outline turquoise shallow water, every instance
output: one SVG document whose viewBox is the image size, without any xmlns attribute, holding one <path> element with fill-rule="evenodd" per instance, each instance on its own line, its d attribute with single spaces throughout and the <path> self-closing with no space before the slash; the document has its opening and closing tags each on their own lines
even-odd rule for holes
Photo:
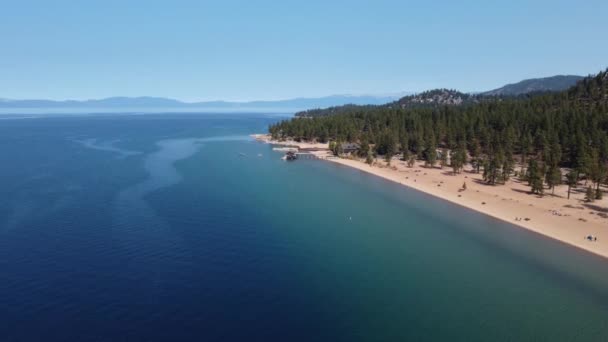
<svg viewBox="0 0 608 342">
<path fill-rule="evenodd" d="M 396 341 L 604 341 L 608 335 L 608 262 L 599 258 L 476 213 L 351 169 L 315 160 L 283 161 L 270 147 L 250 140 L 248 134 L 262 131 L 277 118 L 254 115 L 155 114 L 142 116 L 120 115 L 2 120 L 0 127 L 0 265 L 0 335 L 3 341 L 110 341 L 269 340 Z"/>
</svg>

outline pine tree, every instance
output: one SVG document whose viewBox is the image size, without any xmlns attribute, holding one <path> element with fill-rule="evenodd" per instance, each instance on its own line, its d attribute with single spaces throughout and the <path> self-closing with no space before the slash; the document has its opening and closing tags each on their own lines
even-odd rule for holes
<svg viewBox="0 0 608 342">
<path fill-rule="evenodd" d="M 336 147 L 337 143 L 336 141 L 330 141 L 328 146 L 330 151 L 332 151 L 332 153 L 336 156 L 337 156 L 336 151 L 337 151 Z"/>
<path fill-rule="evenodd" d="M 526 156 L 530 153 L 532 141 L 532 138 L 528 130 L 526 133 L 522 135 L 520 146 L 521 146 L 520 150 L 521 154 L 521 162 L 523 165 L 526 161 Z"/>
<path fill-rule="evenodd" d="M 408 165 L 408 167 L 412 168 L 415 164 L 416 159 L 415 155 L 411 155 L 407 163 Z"/>
<path fill-rule="evenodd" d="M 372 165 L 374 161 L 373 154 L 371 151 L 371 149 L 369 149 L 367 153 L 366 159 L 366 163 L 370 165 L 370 166 Z"/>
<path fill-rule="evenodd" d="M 525 182 L 528 181 L 528 174 L 527 169 L 522 166 L 524 165 L 522 165 L 519 172 L 519 179 L 521 182 Z"/>
<path fill-rule="evenodd" d="M 497 151 L 494 155 L 493 157 L 495 165 L 495 182 L 500 181 L 504 184 L 508 178 L 508 176 L 509 173 L 510 175 L 510 170 L 503 170 L 502 167 L 505 163 L 505 158 L 503 150 L 500 146 Z M 507 172 L 508 174 L 504 174 Z"/>
<path fill-rule="evenodd" d="M 336 153 L 335 151 L 336 156 L 339 156 L 343 154 L 344 152 L 343 147 L 343 143 L 342 141 L 338 141 L 336 145 Z"/>
<path fill-rule="evenodd" d="M 415 151 L 417 155 L 418 158 L 422 158 L 424 156 L 425 146 L 425 142 L 423 138 L 422 133 L 419 132 L 416 136 L 415 147 Z"/>
<path fill-rule="evenodd" d="M 590 153 L 584 160 L 586 174 L 595 184 L 595 191 L 598 192 L 600 191 L 600 185 L 606 178 L 607 171 L 605 164 L 600 157 L 600 150 L 593 148 Z"/>
<path fill-rule="evenodd" d="M 605 181 L 606 179 L 607 172 L 606 165 L 600 160 L 598 163 L 596 176 L 594 180 L 596 184 L 596 192 L 601 193 L 600 187 L 601 183 Z"/>
<path fill-rule="evenodd" d="M 593 202 L 595 199 L 595 192 L 591 186 L 590 185 L 587 189 L 585 197 L 585 201 L 589 202 Z"/>
<path fill-rule="evenodd" d="M 476 139 L 475 138 L 472 144 L 473 145 L 472 149 L 471 160 L 472 165 L 476 171 L 477 174 L 478 172 L 479 174 L 481 165 L 483 164 L 482 157 L 481 147 L 478 140 Z"/>
<path fill-rule="evenodd" d="M 533 174 L 534 176 L 537 172 L 538 174 L 538 166 L 536 160 L 532 159 L 531 158 L 528 162 L 528 167 L 526 171 L 526 180 L 528 181 L 528 185 L 532 187 Z"/>
<path fill-rule="evenodd" d="M 540 130 L 538 130 L 535 137 L 534 142 L 534 148 L 538 151 L 538 155 L 545 163 L 549 160 L 548 153 L 549 149 L 548 148 L 548 143 L 544 131 Z"/>
<path fill-rule="evenodd" d="M 554 166 L 549 168 L 546 175 L 545 180 L 547 184 L 552 190 L 552 194 L 554 194 L 555 188 L 555 186 L 561 184 L 561 177 L 562 177 L 560 169 Z"/>
<path fill-rule="evenodd" d="M 357 152 L 358 156 L 363 158 L 368 156 L 370 151 L 370 147 L 369 143 L 367 139 L 362 139 L 361 143 L 359 144 L 359 148 Z"/>
<path fill-rule="evenodd" d="M 578 172 L 575 170 L 571 170 L 566 176 L 568 188 L 568 199 L 570 199 L 571 188 L 576 187 L 576 186 L 578 182 Z"/>
<path fill-rule="evenodd" d="M 551 140 L 550 151 L 549 159 L 548 163 L 553 167 L 557 167 L 560 164 L 562 156 L 562 151 L 561 146 L 559 143 L 559 138 L 555 135 L 554 134 Z"/>
<path fill-rule="evenodd" d="M 436 164 L 437 156 L 437 148 L 436 146 L 434 133 L 431 131 L 427 140 L 428 142 L 428 146 L 425 152 L 425 159 L 426 165 L 432 167 Z"/>
<path fill-rule="evenodd" d="M 456 150 L 452 151 L 450 157 L 450 163 L 454 174 L 458 173 L 463 169 L 464 165 L 466 162 L 466 152 L 463 147 L 459 146 Z"/>
<path fill-rule="evenodd" d="M 324 127 L 321 131 L 321 133 L 319 135 L 319 139 L 318 139 L 320 143 L 327 143 L 329 134 L 327 129 L 325 128 Z"/>
<path fill-rule="evenodd" d="M 530 158 L 528 169 L 528 181 L 531 188 L 531 193 L 542 195 L 544 192 L 542 172 L 541 168 L 538 165 L 536 160 Z"/>
<path fill-rule="evenodd" d="M 510 177 L 513 172 L 513 158 L 510 152 L 509 152 L 504 158 L 502 165 L 501 176 L 503 184 L 504 184 L 508 181 Z"/>
<path fill-rule="evenodd" d="M 402 156 L 401 160 L 406 161 L 409 159 L 410 155 L 410 153 L 408 149 L 404 149 L 403 151 L 402 149 Z"/>
<path fill-rule="evenodd" d="M 491 185 L 495 185 L 498 178 L 499 172 L 499 166 L 498 159 L 494 156 L 490 158 L 484 163 L 484 165 L 483 178 L 485 182 Z"/>
<path fill-rule="evenodd" d="M 443 169 L 446 165 L 447 167 L 448 157 L 448 153 L 447 149 L 443 149 L 441 150 L 440 161 L 440 167 Z"/>
<path fill-rule="evenodd" d="M 409 156 L 410 151 L 409 150 L 409 138 L 406 132 L 401 135 L 400 142 L 400 147 L 402 155 L 402 159 L 403 161 L 407 161 Z"/>
</svg>

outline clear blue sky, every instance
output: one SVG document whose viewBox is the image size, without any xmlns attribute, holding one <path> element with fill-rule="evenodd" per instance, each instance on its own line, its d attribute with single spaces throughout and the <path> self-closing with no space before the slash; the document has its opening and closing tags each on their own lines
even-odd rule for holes
<svg viewBox="0 0 608 342">
<path fill-rule="evenodd" d="M 0 98 L 86 99 L 113 96 L 165 96 L 189 101 L 221 99 L 234 100 L 271 99 L 351 93 L 366 94 L 418 91 L 436 87 L 456 88 L 465 91 L 486 90 L 526 78 L 562 74 L 586 74 L 598 72 L 608 66 L 608 1 L 454 1 L 434 2 L 410 1 L 332 1 L 328 0 L 222 1 L 33 1 L 21 0 L 0 2 Z"/>
</svg>

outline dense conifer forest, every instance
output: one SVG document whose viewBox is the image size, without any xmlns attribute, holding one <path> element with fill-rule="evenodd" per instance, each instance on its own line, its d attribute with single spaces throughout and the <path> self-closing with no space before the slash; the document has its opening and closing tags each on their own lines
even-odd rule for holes
<svg viewBox="0 0 608 342">
<path fill-rule="evenodd" d="M 541 93 L 515 97 L 487 97 L 463 94 L 455 91 L 439 90 L 424 93 L 417 96 L 444 94 L 445 96 L 431 102 L 403 100 L 380 106 L 346 106 L 303 112 L 296 117 L 270 126 L 269 133 L 276 139 L 314 140 L 322 142 L 332 141 L 334 147 L 343 142 L 359 143 L 358 155 L 364 159 L 371 154 L 391 157 L 400 153 L 403 160 L 423 159 L 432 167 L 445 155 L 449 153 L 451 166 L 457 173 L 469 162 L 477 172 L 483 172 L 484 180 L 491 184 L 500 184 L 516 173 L 528 181 L 533 192 L 542 193 L 545 182 L 549 188 L 561 183 L 574 184 L 580 179 L 592 182 L 600 197 L 599 184 L 606 182 L 608 157 L 608 69 L 596 75 L 585 78 L 566 91 L 555 93 Z"/>
</svg>

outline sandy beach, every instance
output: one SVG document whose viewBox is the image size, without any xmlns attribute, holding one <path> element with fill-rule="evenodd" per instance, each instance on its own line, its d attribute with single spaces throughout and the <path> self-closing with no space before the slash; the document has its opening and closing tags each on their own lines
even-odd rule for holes
<svg viewBox="0 0 608 342">
<path fill-rule="evenodd" d="M 580 182 L 578 187 L 572 189 L 570 199 L 567 199 L 567 185 L 556 186 L 554 196 L 549 189 L 545 189 L 545 196 L 531 195 L 529 185 L 513 178 L 504 185 L 488 185 L 483 182 L 482 175 L 473 172 L 469 165 L 459 174 L 453 174 L 451 168 L 425 168 L 422 162 L 417 162 L 414 167 L 408 167 L 404 161 L 394 157 L 389 168 L 384 160 L 378 158 L 372 167 L 362 160 L 334 157 L 328 149 L 328 144 L 288 141 L 282 142 L 274 141 L 266 134 L 257 134 L 251 136 L 261 142 L 286 146 L 297 147 L 323 160 L 351 167 L 452 202 L 496 218 L 599 255 L 608 258 L 608 198 L 589 203 L 584 201 L 585 191 L 584 181 Z M 585 238 L 590 235 L 597 237 L 597 241 L 589 241 Z M 461 189 L 466 181 L 466 190 Z"/>
</svg>

